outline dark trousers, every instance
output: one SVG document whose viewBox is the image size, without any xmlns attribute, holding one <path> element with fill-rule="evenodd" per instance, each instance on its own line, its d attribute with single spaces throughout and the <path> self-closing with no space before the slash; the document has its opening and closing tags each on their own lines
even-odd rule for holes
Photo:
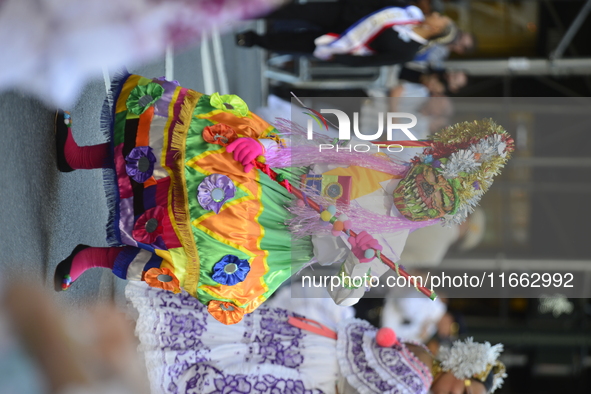
<svg viewBox="0 0 591 394">
<path fill-rule="evenodd" d="M 385 7 L 395 6 L 402 7 L 409 5 L 409 0 L 341 0 L 337 2 L 322 2 L 298 4 L 293 3 L 279 9 L 264 18 L 268 20 L 275 21 L 277 25 L 286 20 L 292 21 L 296 20 L 305 21 L 312 28 L 293 31 L 271 31 L 264 35 L 256 38 L 254 44 L 271 51 L 310 54 L 315 50 L 314 40 L 323 34 L 330 33 L 340 34 L 362 18 Z"/>
<path fill-rule="evenodd" d="M 343 31 L 351 25 L 350 21 L 342 21 L 341 15 L 343 11 L 343 4 L 336 2 L 317 2 L 319 3 L 290 4 L 281 8 L 266 16 L 265 19 L 277 21 L 286 20 L 296 20 L 305 21 L 313 25 L 320 30 L 324 32 L 332 32 L 339 33 Z"/>
<path fill-rule="evenodd" d="M 270 51 L 307 54 L 311 54 L 315 49 L 314 39 L 326 33 L 331 32 L 339 33 L 347 28 L 340 20 L 340 15 L 342 11 L 342 4 L 335 2 L 317 2 L 319 3 L 290 4 L 275 11 L 264 18 L 270 21 L 274 22 L 274 29 L 272 29 L 264 35 L 255 38 L 254 44 Z M 305 28 L 298 28 L 294 30 L 282 29 L 282 21 L 287 22 L 300 21 L 305 22 Z"/>
<path fill-rule="evenodd" d="M 312 54 L 315 49 L 314 40 L 322 34 L 314 31 L 304 31 L 302 32 L 285 32 L 269 33 L 255 38 L 254 44 L 265 49 L 276 52 L 282 52 L 308 54 Z"/>
</svg>

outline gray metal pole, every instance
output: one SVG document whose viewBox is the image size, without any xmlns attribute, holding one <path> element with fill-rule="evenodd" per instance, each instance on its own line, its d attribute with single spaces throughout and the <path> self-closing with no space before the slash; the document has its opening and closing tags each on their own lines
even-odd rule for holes
<svg viewBox="0 0 591 394">
<path fill-rule="evenodd" d="M 581 58 L 575 58 L 557 59 L 553 61 L 546 59 L 537 59 L 521 57 L 507 58 L 509 59 L 463 60 L 456 60 L 444 62 L 447 69 L 464 70 L 467 74 L 476 76 L 531 75 L 591 75 L 591 57 Z"/>
<path fill-rule="evenodd" d="M 591 10 L 591 0 L 589 0 L 582 6 L 581 10 L 575 19 L 572 23 L 560 42 L 554 52 L 550 55 L 550 59 L 553 60 L 561 58 L 565 50 L 570 43 L 577 32 L 583 23 L 588 14 Z"/>
</svg>

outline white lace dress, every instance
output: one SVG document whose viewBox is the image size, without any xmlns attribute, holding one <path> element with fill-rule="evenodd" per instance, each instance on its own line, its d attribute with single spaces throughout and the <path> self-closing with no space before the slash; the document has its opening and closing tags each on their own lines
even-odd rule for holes
<svg viewBox="0 0 591 394">
<path fill-rule="evenodd" d="M 240 323 L 232 325 L 224 325 L 213 318 L 202 304 L 186 293 L 176 294 L 149 287 L 142 282 L 129 282 L 125 293 L 139 313 L 136 332 L 139 337 L 145 357 L 153 393 L 200 393 L 209 394 L 250 393 L 254 394 L 271 393 L 334 393 L 338 372 L 334 339 L 308 333 L 287 323 L 289 314 L 286 310 L 261 306 L 254 312 L 246 315 Z"/>
<path fill-rule="evenodd" d="M 365 321 L 350 319 L 339 324 L 337 340 L 294 327 L 286 321 L 294 314 L 282 309 L 264 305 L 245 317 L 239 324 L 224 325 L 216 321 L 197 300 L 185 293 L 175 294 L 147 286 L 142 282 L 128 282 L 126 294 L 138 313 L 136 332 L 141 342 L 140 348 L 145 354 L 152 393 L 183 394 L 195 393 L 214 394 L 294 394 L 335 393 L 338 386 L 340 394 L 359 393 L 386 393 L 415 394 L 426 393 L 432 379 L 429 371 L 406 347 L 380 348 L 375 345 L 375 328 Z"/>
</svg>

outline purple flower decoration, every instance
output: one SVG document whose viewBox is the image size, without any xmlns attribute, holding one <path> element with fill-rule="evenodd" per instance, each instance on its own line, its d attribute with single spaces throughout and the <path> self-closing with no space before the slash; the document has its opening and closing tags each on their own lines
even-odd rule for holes
<svg viewBox="0 0 591 394">
<path fill-rule="evenodd" d="M 126 172 L 133 180 L 139 183 L 143 183 L 152 176 L 154 169 L 154 164 L 156 161 L 156 157 L 152 152 L 152 148 L 148 146 L 140 146 L 132 149 L 132 150 L 125 159 L 126 161 Z"/>
<path fill-rule="evenodd" d="M 234 197 L 235 193 L 235 186 L 230 178 L 224 175 L 218 174 L 213 174 L 208 176 L 202 181 L 198 187 L 198 203 L 205 209 L 214 211 L 217 214 L 226 201 Z"/>
<path fill-rule="evenodd" d="M 227 255 L 214 265 L 212 279 L 221 284 L 232 286 L 240 282 L 244 281 L 250 270 L 250 265 L 247 259 L 240 259 L 236 256 L 232 255 Z"/>
<path fill-rule="evenodd" d="M 433 167 L 436 168 L 440 168 L 441 166 L 441 161 L 437 160 L 434 160 L 432 164 Z"/>
<path fill-rule="evenodd" d="M 158 81 L 169 82 L 177 86 L 180 86 L 180 83 L 176 80 L 168 81 L 165 76 L 163 76 L 155 79 Z"/>
<path fill-rule="evenodd" d="M 472 185 L 473 186 L 475 190 L 480 190 L 480 185 L 479 181 L 474 181 Z"/>
</svg>

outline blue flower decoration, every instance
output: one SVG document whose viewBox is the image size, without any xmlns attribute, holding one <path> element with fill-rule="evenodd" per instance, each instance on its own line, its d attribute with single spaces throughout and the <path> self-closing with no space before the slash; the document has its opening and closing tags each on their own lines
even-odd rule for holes
<svg viewBox="0 0 591 394">
<path fill-rule="evenodd" d="M 250 265 L 248 260 L 240 259 L 236 256 L 232 255 L 227 255 L 214 265 L 212 279 L 219 283 L 219 284 L 232 286 L 240 282 L 244 281 L 250 270 Z"/>
</svg>

